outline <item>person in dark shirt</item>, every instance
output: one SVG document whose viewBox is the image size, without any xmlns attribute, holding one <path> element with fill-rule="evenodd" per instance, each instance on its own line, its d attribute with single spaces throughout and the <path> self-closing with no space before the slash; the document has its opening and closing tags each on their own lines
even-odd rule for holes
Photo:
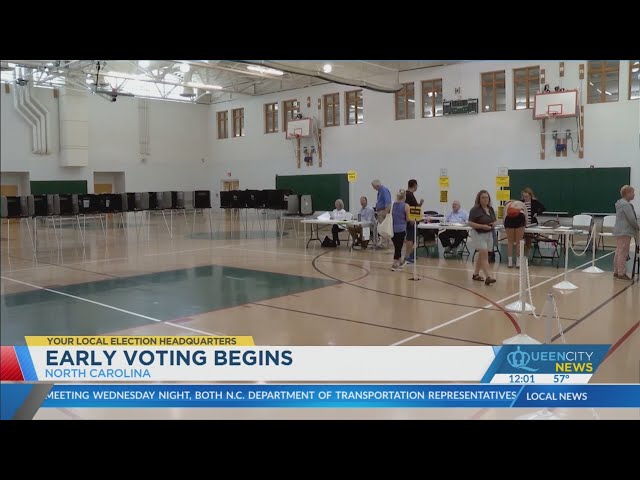
<svg viewBox="0 0 640 480">
<path fill-rule="evenodd" d="M 521 193 L 521 201 L 525 204 L 526 210 L 526 226 L 533 225 L 537 225 L 538 223 L 537 215 L 542 214 L 546 208 L 535 196 L 533 190 L 529 187 L 525 187 Z M 531 234 L 525 234 L 525 254 L 526 256 L 532 243 L 533 235 Z"/>
<path fill-rule="evenodd" d="M 415 263 L 414 252 L 414 246 L 415 230 L 416 226 L 415 222 L 409 221 L 407 224 L 405 247 L 405 252 L 409 254 L 405 256 L 405 261 L 408 263 Z M 423 205 L 424 200 L 420 198 L 420 202 L 417 201 L 415 195 L 418 185 L 415 179 L 408 180 L 408 187 L 406 191 L 406 198 L 405 202 L 411 207 L 418 207 Z"/>
</svg>

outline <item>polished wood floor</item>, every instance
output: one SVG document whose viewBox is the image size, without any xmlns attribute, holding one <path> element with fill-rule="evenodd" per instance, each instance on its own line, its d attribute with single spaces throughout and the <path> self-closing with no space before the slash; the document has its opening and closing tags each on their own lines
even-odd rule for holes
<svg viewBox="0 0 640 480">
<path fill-rule="evenodd" d="M 105 281 L 126 283 L 126 278 L 214 266 L 260 272 L 262 293 L 248 299 L 243 282 L 228 287 L 230 304 L 211 304 L 197 296 L 183 299 L 177 293 L 172 299 L 176 306 L 170 319 L 155 313 L 152 298 L 118 297 L 112 292 L 96 297 L 104 306 L 90 305 L 95 324 L 71 325 L 74 334 L 93 333 L 169 335 L 209 334 L 252 335 L 257 345 L 497 345 L 520 330 L 541 341 L 562 342 L 557 323 L 553 321 L 551 338 L 546 338 L 545 319 L 506 313 L 502 307 L 518 299 L 519 272 L 502 264 L 491 264 L 498 282 L 490 287 L 471 280 L 473 266 L 469 257 L 449 259 L 421 256 L 415 269 L 407 265 L 404 272 L 392 272 L 392 251 L 350 251 L 344 244 L 336 249 L 322 249 L 316 241 L 305 250 L 306 238 L 289 229 L 282 239 L 275 231 L 275 221 L 264 222 L 260 216 L 238 221 L 213 212 L 210 230 L 206 215 L 197 215 L 192 234 L 193 215 L 177 215 L 165 224 L 163 216 L 152 216 L 147 226 L 135 225 L 131 213 L 124 229 L 115 217 L 104 231 L 98 222 L 88 221 L 83 245 L 81 233 L 68 222 L 54 232 L 52 226 L 39 225 L 36 252 L 24 224 L 11 224 L 9 239 L 5 222 L 2 226 L 2 268 L 1 289 L 4 313 L 11 310 L 7 301 L 13 294 L 35 292 L 44 288 L 74 288 L 83 293 L 82 285 Z M 547 264 L 530 266 L 531 301 L 540 313 L 551 292 L 555 298 L 566 343 L 611 343 L 614 350 L 592 378 L 593 383 L 635 383 L 640 381 L 640 287 L 635 283 L 614 280 L 610 268 L 613 250 L 607 250 L 596 263 L 607 272 L 589 275 L 581 270 L 590 264 L 590 256 L 573 258 L 567 278 L 580 288 L 564 296 L 551 287 L 564 278 L 563 269 Z M 36 418 L 478 418 L 640 418 L 640 412 L 620 410 L 570 410 L 546 412 L 483 409 L 421 410 L 370 409 L 357 411 L 263 409 L 131 410 L 41 410 Z M 288 296 L 269 291 L 270 274 L 294 275 L 308 279 L 308 286 Z M 31 334 L 49 334 L 47 304 L 33 304 L 19 311 L 30 318 Z M 211 290 L 233 280 L 213 269 L 206 273 Z M 3 313 L 3 334 L 21 335 L 20 325 L 9 324 Z M 117 313 L 117 328 L 111 329 L 109 321 Z M 109 310 L 109 306 L 127 310 L 129 314 Z M 141 323 L 139 315 L 154 318 Z"/>
</svg>

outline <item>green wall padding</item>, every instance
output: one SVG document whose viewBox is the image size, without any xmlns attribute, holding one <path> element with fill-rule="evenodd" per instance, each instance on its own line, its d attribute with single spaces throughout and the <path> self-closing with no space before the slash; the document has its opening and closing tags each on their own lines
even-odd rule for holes
<svg viewBox="0 0 640 480">
<path fill-rule="evenodd" d="M 520 192 L 527 186 L 533 189 L 536 196 L 543 204 L 547 211 L 567 211 L 571 216 L 587 212 L 596 213 L 615 213 L 615 203 L 620 197 L 620 188 L 624 185 L 630 183 L 630 166 L 620 168 L 588 168 L 566 169 L 523 169 L 509 170 L 511 198 L 520 198 Z"/>
<path fill-rule="evenodd" d="M 335 209 L 335 200 L 342 199 L 345 206 L 345 210 L 349 211 L 349 185 L 347 174 L 343 174 L 298 175 L 290 176 L 276 176 L 276 189 L 291 189 L 295 194 L 302 195 L 312 195 L 313 207 L 314 211 L 331 211 Z"/>
<path fill-rule="evenodd" d="M 87 194 L 87 181 L 82 180 L 80 181 L 30 181 L 31 195 L 56 194 Z"/>
</svg>

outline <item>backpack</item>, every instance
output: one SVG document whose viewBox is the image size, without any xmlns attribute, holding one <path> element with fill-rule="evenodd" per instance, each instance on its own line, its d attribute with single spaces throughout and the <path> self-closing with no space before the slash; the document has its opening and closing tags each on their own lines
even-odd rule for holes
<svg viewBox="0 0 640 480">
<path fill-rule="evenodd" d="M 336 248 L 337 246 L 336 242 L 332 239 L 327 236 L 326 235 L 324 239 L 321 243 L 322 248 L 323 247 L 330 248 Z"/>
</svg>

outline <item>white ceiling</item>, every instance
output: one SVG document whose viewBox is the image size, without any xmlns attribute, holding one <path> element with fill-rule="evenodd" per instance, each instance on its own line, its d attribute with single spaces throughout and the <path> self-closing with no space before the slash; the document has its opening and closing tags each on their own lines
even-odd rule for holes
<svg viewBox="0 0 640 480">
<path fill-rule="evenodd" d="M 366 61 L 362 60 L 346 61 L 316 60 L 295 61 L 261 60 L 156 60 L 140 61 L 116 60 L 2 60 L 2 82 L 14 82 L 21 78 L 29 80 L 33 85 L 71 88 L 97 92 L 105 96 L 114 94 L 203 103 L 211 103 L 241 96 L 253 96 L 306 87 L 331 82 L 362 87 L 390 93 L 399 89 L 399 72 L 454 63 L 450 61 Z M 322 69 L 326 64 L 331 65 L 331 72 L 327 73 Z"/>
</svg>

